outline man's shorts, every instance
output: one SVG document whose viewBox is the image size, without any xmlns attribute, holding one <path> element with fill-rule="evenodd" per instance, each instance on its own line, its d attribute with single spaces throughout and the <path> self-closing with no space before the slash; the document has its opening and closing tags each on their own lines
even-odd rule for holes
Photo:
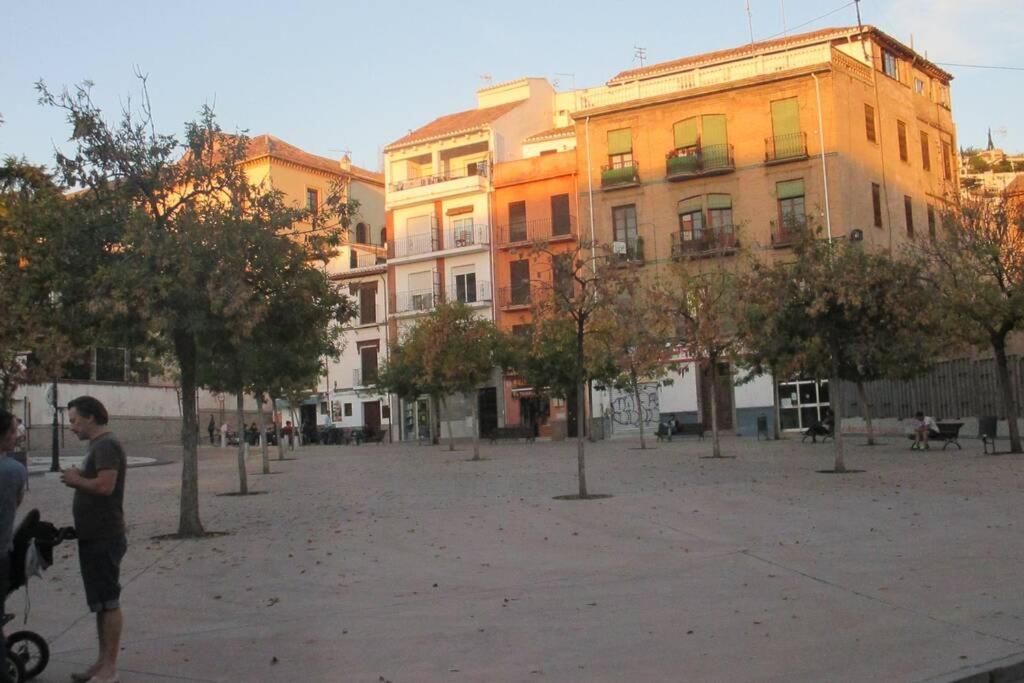
<svg viewBox="0 0 1024 683">
<path fill-rule="evenodd" d="M 121 587 L 119 582 L 120 564 L 127 548 L 126 536 L 121 536 L 106 539 L 78 540 L 79 560 L 87 601 L 90 611 L 95 613 L 118 609 Z"/>
</svg>

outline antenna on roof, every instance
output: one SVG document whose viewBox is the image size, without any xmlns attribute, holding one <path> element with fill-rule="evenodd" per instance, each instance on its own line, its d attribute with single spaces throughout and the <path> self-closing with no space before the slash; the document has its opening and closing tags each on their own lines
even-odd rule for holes
<svg viewBox="0 0 1024 683">
<path fill-rule="evenodd" d="M 487 73 L 479 75 L 479 78 L 486 84 L 485 87 L 489 87 L 492 83 L 492 76 Z"/>
<path fill-rule="evenodd" d="M 634 45 L 634 61 L 640 61 L 640 66 L 642 69 L 645 65 L 647 53 L 647 49 L 638 45 Z"/>
<path fill-rule="evenodd" d="M 782 33 L 784 38 L 788 32 L 786 22 L 785 8 L 784 4 L 784 0 L 780 0 L 780 9 L 782 24 Z"/>
<path fill-rule="evenodd" d="M 750 36 L 750 43 L 753 44 L 754 42 L 754 36 L 752 24 L 752 15 L 749 0 L 746 0 L 746 11 L 748 19 L 748 24 Z"/>
</svg>

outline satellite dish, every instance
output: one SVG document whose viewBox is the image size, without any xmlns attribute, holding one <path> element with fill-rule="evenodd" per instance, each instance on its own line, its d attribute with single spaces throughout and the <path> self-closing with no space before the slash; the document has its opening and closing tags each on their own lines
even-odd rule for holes
<svg viewBox="0 0 1024 683">
<path fill-rule="evenodd" d="M 863 240 L 863 231 L 860 229 L 855 229 L 850 232 L 849 236 L 850 242 L 858 242 Z"/>
</svg>

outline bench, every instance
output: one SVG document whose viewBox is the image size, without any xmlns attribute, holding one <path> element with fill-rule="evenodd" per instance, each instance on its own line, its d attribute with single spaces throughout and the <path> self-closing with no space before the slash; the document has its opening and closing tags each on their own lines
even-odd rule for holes
<svg viewBox="0 0 1024 683">
<path fill-rule="evenodd" d="M 930 430 L 928 437 L 929 441 L 943 442 L 943 451 L 950 445 L 956 445 L 957 449 L 962 451 L 962 447 L 958 441 L 959 432 L 963 426 L 963 422 L 937 422 L 938 431 Z M 915 434 L 910 434 L 907 438 L 914 440 Z"/>
<path fill-rule="evenodd" d="M 684 436 L 696 436 L 703 441 L 705 430 L 703 424 L 698 422 L 676 422 L 673 430 L 669 434 L 668 424 L 663 422 L 659 424 L 655 434 L 658 441 L 671 441 L 673 436 L 677 435 Z"/>
<path fill-rule="evenodd" d="M 495 443 L 498 439 L 510 439 L 514 440 L 523 439 L 532 443 L 535 439 L 532 429 L 528 426 L 524 425 L 514 426 L 496 427 L 487 434 L 487 437 L 491 443 Z"/>
</svg>

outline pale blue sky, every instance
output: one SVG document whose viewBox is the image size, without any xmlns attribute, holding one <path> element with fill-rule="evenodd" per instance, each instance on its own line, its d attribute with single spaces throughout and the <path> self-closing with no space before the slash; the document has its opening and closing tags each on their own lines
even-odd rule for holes
<svg viewBox="0 0 1024 683">
<path fill-rule="evenodd" d="M 634 65 L 634 44 L 647 48 L 648 64 L 749 42 L 745 0 L 653 0 L 570 2 L 519 0 L 514 2 L 295 0 L 289 2 L 194 0 L 172 2 L 4 2 L 0 3 L 0 111 L 7 122 L 0 129 L 0 155 L 19 154 L 44 164 L 69 132 L 58 112 L 38 107 L 32 83 L 41 77 L 54 88 L 92 79 L 95 99 L 113 115 L 126 96 L 138 94 L 132 67 L 147 72 L 159 129 L 177 134 L 205 101 L 214 103 L 224 129 L 270 133 L 312 152 L 335 158 L 350 149 L 355 163 L 376 170 L 380 147 L 437 116 L 474 106 L 474 93 L 488 73 L 495 83 L 523 76 L 544 76 L 570 88 L 574 73 L 577 87 L 597 84 Z M 863 19 L 915 47 L 937 62 L 1024 67 L 1024 0 L 862 0 Z M 954 74 L 953 101 L 961 145 L 984 145 L 986 128 L 992 125 L 996 143 L 1008 151 L 1024 151 L 1024 71 L 946 67 Z M 749 0 L 757 40 L 782 32 L 782 7 L 791 32 L 856 23 L 854 7 L 844 0 Z M 829 17 L 798 26 L 837 8 Z"/>
</svg>

